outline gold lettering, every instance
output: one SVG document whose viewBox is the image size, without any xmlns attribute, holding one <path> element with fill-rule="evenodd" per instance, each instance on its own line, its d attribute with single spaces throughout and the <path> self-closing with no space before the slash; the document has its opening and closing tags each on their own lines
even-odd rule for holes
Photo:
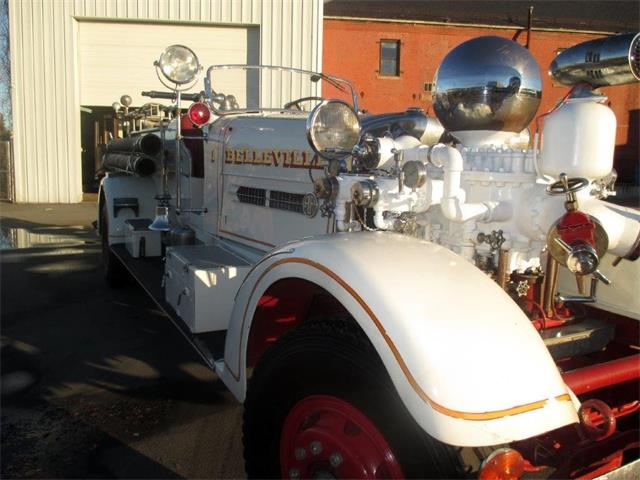
<svg viewBox="0 0 640 480">
<path fill-rule="evenodd" d="M 231 149 L 226 149 L 225 152 L 225 163 L 233 163 L 235 159 L 235 151 Z"/>
<path fill-rule="evenodd" d="M 292 168 L 296 168 L 300 167 L 301 163 L 300 151 L 294 150 L 290 151 L 290 152 L 292 160 L 291 161 L 291 166 Z"/>
<path fill-rule="evenodd" d="M 290 167 L 293 160 L 293 152 L 291 151 L 285 151 L 281 153 L 283 154 L 284 161 L 282 166 L 285 168 L 289 168 Z"/>
</svg>

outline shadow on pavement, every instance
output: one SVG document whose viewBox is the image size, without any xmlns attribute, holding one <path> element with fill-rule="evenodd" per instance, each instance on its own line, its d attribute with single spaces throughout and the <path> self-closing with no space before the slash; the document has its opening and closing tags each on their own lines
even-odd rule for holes
<svg viewBox="0 0 640 480">
<path fill-rule="evenodd" d="M 26 249 L 3 250 L 1 258 L 0 306 L 2 314 L 2 478 L 58 477 L 120 478 L 243 477 L 240 438 L 241 409 L 214 374 L 203 365 L 196 354 L 167 319 L 135 284 L 116 291 L 107 289 L 102 278 L 100 247 L 91 227 L 54 227 L 13 218 L 2 218 L 2 229 L 20 229 L 34 235 L 47 235 L 53 231 L 71 242 Z"/>
</svg>

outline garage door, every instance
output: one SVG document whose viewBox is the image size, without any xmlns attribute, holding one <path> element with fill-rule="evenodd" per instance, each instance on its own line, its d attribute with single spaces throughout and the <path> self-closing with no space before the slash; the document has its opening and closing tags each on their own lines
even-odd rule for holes
<svg viewBox="0 0 640 480">
<path fill-rule="evenodd" d="M 172 44 L 183 44 L 194 50 L 204 67 L 214 64 L 239 63 L 257 64 L 259 57 L 259 32 L 257 27 L 240 27 L 135 23 L 95 22 L 80 21 L 78 35 L 80 94 L 81 105 L 98 106 L 109 106 L 124 94 L 132 96 L 134 106 L 146 103 L 150 100 L 139 95 L 142 90 L 165 90 L 157 78 L 153 62 L 158 59 L 164 48 Z M 235 79 L 228 77 L 226 81 L 229 85 L 218 85 L 221 91 L 234 91 L 242 103 L 243 78 Z M 200 80 L 192 91 L 203 90 L 203 84 Z"/>
</svg>

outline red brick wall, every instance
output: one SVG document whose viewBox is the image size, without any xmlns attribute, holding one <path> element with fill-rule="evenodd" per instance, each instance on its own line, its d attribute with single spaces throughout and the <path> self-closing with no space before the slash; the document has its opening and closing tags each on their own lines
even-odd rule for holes
<svg viewBox="0 0 640 480">
<path fill-rule="evenodd" d="M 400 111 L 412 106 L 419 106 L 432 115 L 431 96 L 423 88 L 424 82 L 432 82 L 439 63 L 452 48 L 471 38 L 484 35 L 494 35 L 512 39 L 517 34 L 516 30 L 377 22 L 367 22 L 325 19 L 324 24 L 323 70 L 327 73 L 345 77 L 354 82 L 360 98 L 360 107 L 375 113 L 390 111 Z M 639 145 L 640 84 L 604 88 L 618 121 L 617 140 L 617 168 L 622 167 L 626 177 L 636 177 Z M 543 79 L 543 92 L 542 101 L 538 114 L 548 111 L 568 91 L 567 87 L 554 86 L 546 72 L 558 48 L 564 48 L 598 37 L 597 35 L 532 31 L 530 50 L 540 65 Z M 379 67 L 379 42 L 383 39 L 400 40 L 400 77 L 381 77 L 377 71 Z M 343 94 L 325 86 L 324 97 L 345 97 Z M 517 40 L 524 45 L 527 32 L 521 32 Z"/>
</svg>

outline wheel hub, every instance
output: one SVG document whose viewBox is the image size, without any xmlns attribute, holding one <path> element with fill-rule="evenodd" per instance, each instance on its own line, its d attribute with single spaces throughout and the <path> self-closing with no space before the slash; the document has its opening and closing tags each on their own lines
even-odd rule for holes
<svg viewBox="0 0 640 480">
<path fill-rule="evenodd" d="M 385 438 L 369 418 L 353 405 L 336 397 L 325 395 L 313 395 L 300 400 L 288 414 L 283 425 L 280 447 L 280 461 L 282 478 L 316 478 L 320 479 L 341 478 L 363 478 L 367 479 L 388 478 L 404 478 L 399 464 Z"/>
</svg>

